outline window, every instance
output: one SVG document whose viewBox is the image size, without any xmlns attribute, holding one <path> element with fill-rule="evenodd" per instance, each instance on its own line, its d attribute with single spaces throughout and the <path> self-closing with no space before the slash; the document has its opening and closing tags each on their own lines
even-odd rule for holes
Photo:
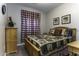
<svg viewBox="0 0 79 59">
<path fill-rule="evenodd" d="M 40 13 L 33 12 L 25 10 L 21 10 L 21 36 L 22 42 L 24 39 L 26 34 L 27 35 L 33 35 L 40 34 Z"/>
</svg>

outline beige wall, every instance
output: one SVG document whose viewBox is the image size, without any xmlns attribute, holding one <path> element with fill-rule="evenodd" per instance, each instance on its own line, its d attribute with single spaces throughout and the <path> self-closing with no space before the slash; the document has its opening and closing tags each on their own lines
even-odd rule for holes
<svg viewBox="0 0 79 59">
<path fill-rule="evenodd" d="M 47 19 L 48 17 L 47 21 L 47 25 L 46 29 L 47 27 L 47 33 L 49 29 L 57 26 L 62 26 L 69 27 L 78 29 L 77 30 L 77 40 L 79 40 L 79 4 L 70 3 L 67 3 L 63 4 L 52 10 L 47 14 Z M 60 17 L 60 19 L 61 21 L 61 17 L 61 16 L 66 15 L 68 14 L 71 14 L 71 23 L 69 24 L 64 24 L 62 25 L 61 22 L 60 20 L 60 25 L 59 23 L 59 25 L 53 25 L 53 18 L 58 17 Z"/>
</svg>

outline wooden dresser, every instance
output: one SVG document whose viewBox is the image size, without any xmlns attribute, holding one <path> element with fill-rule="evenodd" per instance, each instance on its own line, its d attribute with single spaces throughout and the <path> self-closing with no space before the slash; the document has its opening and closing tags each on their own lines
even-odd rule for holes
<svg viewBox="0 0 79 59">
<path fill-rule="evenodd" d="M 10 27 L 12 28 L 6 28 L 5 31 L 5 40 L 6 38 L 5 43 L 5 50 L 7 54 L 15 52 L 17 52 L 17 28 L 16 28 Z"/>
</svg>

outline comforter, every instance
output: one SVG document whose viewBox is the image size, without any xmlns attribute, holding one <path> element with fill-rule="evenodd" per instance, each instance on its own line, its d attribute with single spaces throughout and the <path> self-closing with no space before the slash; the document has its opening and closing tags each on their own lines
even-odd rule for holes
<svg viewBox="0 0 79 59">
<path fill-rule="evenodd" d="M 52 51 L 53 51 L 60 48 L 68 43 L 71 38 L 71 37 L 58 36 L 46 35 L 29 35 L 28 38 L 30 39 L 28 39 L 32 44 L 41 49 L 41 50 L 40 54 L 43 55 L 45 55 Z"/>
</svg>

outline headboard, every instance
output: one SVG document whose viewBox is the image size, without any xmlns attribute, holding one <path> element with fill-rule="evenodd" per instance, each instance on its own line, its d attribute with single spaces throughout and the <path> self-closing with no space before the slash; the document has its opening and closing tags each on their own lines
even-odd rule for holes
<svg viewBox="0 0 79 59">
<path fill-rule="evenodd" d="M 50 34 L 54 36 L 72 36 L 73 41 L 76 40 L 76 28 L 63 27 L 53 27 L 55 28 L 51 28 L 49 31 L 49 35 Z"/>
</svg>

